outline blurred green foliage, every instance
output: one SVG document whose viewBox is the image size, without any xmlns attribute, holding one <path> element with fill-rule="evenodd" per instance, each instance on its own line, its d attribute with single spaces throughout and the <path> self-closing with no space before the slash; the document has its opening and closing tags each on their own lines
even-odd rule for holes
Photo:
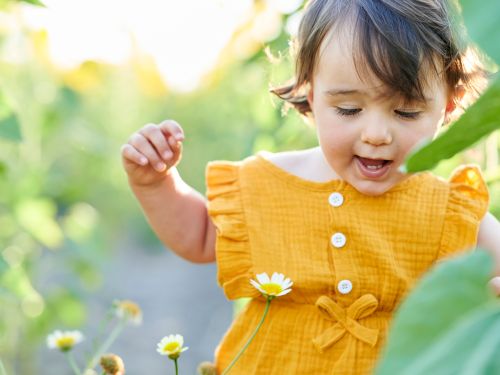
<svg viewBox="0 0 500 375">
<path fill-rule="evenodd" d="M 186 135 L 183 160 L 179 168 L 186 181 L 203 192 L 205 164 L 214 159 L 238 160 L 262 148 L 273 150 L 301 148 L 315 144 L 314 131 L 304 125 L 297 114 L 282 117 L 281 106 L 268 94 L 268 85 L 288 78 L 290 65 L 271 65 L 262 49 L 257 49 L 243 59 L 229 59 L 193 93 L 174 93 L 164 86 L 154 64 L 140 55 L 122 67 L 89 61 L 72 70 L 61 70 L 52 65 L 47 56 L 47 35 L 43 32 L 20 28 L 18 53 L 27 58 L 13 62 L 1 59 L 0 66 L 0 309 L 0 356 L 8 372 L 21 375 L 36 374 L 35 361 L 27 361 L 54 327 L 78 328 L 88 319 L 83 297 L 100 287 L 102 267 L 127 240 L 123 233 L 132 233 L 151 245 L 157 243 L 128 187 L 120 160 L 120 148 L 130 135 L 145 123 L 173 118 L 183 125 Z M 287 50 L 288 36 L 285 32 L 268 44 L 272 51 Z M 46 269 L 56 256 L 65 266 L 61 269 Z M 15 1 L 2 7 L 4 12 L 17 12 Z M 10 36 L 4 32 L 0 39 L 4 43 Z"/>
</svg>

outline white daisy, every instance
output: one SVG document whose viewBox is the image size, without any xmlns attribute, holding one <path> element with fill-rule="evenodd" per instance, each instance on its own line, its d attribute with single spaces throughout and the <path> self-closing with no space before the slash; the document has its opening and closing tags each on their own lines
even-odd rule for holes
<svg viewBox="0 0 500 375">
<path fill-rule="evenodd" d="M 174 335 L 173 334 L 164 337 L 157 345 L 157 350 L 161 355 L 165 355 L 174 360 L 178 358 L 182 352 L 186 351 L 189 347 L 183 347 L 184 341 L 183 336 L 178 334 Z"/>
<path fill-rule="evenodd" d="M 56 348 L 64 352 L 72 349 L 74 345 L 79 344 L 83 339 L 83 334 L 79 331 L 63 331 L 57 330 L 50 334 L 47 338 L 47 344 L 50 349 L 54 349 Z"/>
<path fill-rule="evenodd" d="M 271 278 L 265 273 L 257 274 L 256 277 L 258 282 L 252 279 L 251 278 L 250 283 L 257 289 L 267 298 L 273 298 L 277 297 L 282 296 L 291 292 L 291 288 L 290 288 L 293 284 L 289 278 L 285 278 L 283 274 L 274 272 Z"/>
</svg>

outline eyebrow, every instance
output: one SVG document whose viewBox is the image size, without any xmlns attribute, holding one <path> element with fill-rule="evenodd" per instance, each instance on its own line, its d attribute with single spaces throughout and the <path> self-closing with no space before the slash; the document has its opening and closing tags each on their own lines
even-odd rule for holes
<svg viewBox="0 0 500 375">
<path fill-rule="evenodd" d="M 367 93 L 363 91 L 357 90 L 351 90 L 333 89 L 329 89 L 331 90 L 326 90 L 324 93 L 325 95 L 334 97 L 335 96 L 343 96 L 360 94 L 361 95 L 367 95 Z"/>
<path fill-rule="evenodd" d="M 343 96 L 361 95 L 366 96 L 370 96 L 366 91 L 354 89 L 348 89 L 350 90 L 342 89 L 330 89 L 324 91 L 324 94 L 330 97 Z M 425 97 L 423 101 L 425 103 L 429 103 L 434 101 L 434 99 L 433 98 Z M 382 95 L 379 95 L 378 98 L 382 97 Z"/>
</svg>

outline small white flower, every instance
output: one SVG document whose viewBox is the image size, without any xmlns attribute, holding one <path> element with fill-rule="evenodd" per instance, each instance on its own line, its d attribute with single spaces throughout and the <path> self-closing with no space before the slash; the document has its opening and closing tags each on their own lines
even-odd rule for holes
<svg viewBox="0 0 500 375">
<path fill-rule="evenodd" d="M 291 292 L 291 287 L 293 284 L 289 278 L 285 278 L 283 274 L 274 272 L 271 278 L 265 273 L 257 274 L 256 277 L 258 282 L 252 279 L 251 278 L 250 283 L 257 289 L 266 297 L 271 299 L 277 297 L 282 296 Z"/>
<path fill-rule="evenodd" d="M 139 305 L 133 301 L 127 300 L 119 300 L 114 302 L 115 309 L 115 313 L 118 318 L 123 319 L 135 325 L 140 325 L 142 322 L 142 311 Z"/>
<path fill-rule="evenodd" d="M 79 331 L 63 331 L 57 330 L 50 334 L 47 338 L 47 344 L 50 349 L 54 349 L 56 348 L 62 351 L 68 351 L 72 349 L 74 345 L 79 344 L 83 339 L 83 334 Z"/>
<path fill-rule="evenodd" d="M 174 335 L 173 334 L 164 337 L 157 345 L 157 350 L 161 355 L 165 355 L 174 360 L 178 358 L 182 352 L 186 351 L 189 347 L 183 347 L 184 341 L 183 336 L 178 334 Z"/>
</svg>

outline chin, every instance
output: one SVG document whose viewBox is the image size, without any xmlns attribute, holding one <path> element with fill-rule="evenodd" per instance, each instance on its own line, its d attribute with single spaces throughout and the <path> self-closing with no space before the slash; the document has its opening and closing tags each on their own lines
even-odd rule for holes
<svg viewBox="0 0 500 375">
<path fill-rule="evenodd" d="M 353 184 L 351 185 L 360 193 L 369 196 L 378 196 L 383 194 L 390 190 L 395 184 L 390 184 L 386 182 L 366 181 L 362 182 Z"/>
</svg>

